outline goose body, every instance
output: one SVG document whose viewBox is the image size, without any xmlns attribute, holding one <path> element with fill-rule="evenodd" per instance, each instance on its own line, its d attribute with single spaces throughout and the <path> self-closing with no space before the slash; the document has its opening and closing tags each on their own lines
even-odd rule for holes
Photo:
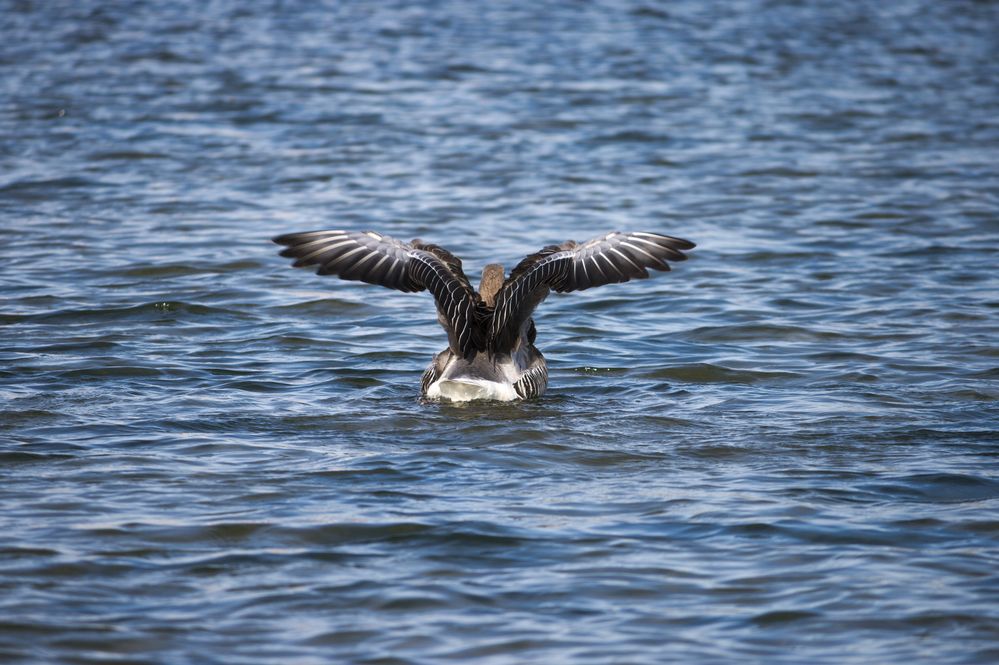
<svg viewBox="0 0 999 665">
<path fill-rule="evenodd" d="M 532 313 L 551 291 L 567 292 L 648 277 L 647 269 L 670 270 L 667 260 L 685 261 L 683 250 L 693 249 L 694 243 L 678 238 L 645 232 L 612 232 L 580 244 L 572 241 L 546 247 L 522 260 L 506 277 L 501 265 L 489 264 L 476 291 L 463 273 L 461 260 L 443 248 L 417 240 L 405 243 L 379 233 L 336 230 L 285 234 L 273 239 L 286 247 L 280 255 L 295 259 L 294 267 L 318 266 L 317 274 L 367 282 L 406 292 L 429 290 L 437 304 L 438 320 L 448 335 L 449 347 L 437 354 L 421 378 L 421 394 L 428 399 L 456 401 L 487 400 L 509 401 L 540 396 L 547 388 L 548 374 L 545 358 L 534 345 L 536 333 Z"/>
</svg>

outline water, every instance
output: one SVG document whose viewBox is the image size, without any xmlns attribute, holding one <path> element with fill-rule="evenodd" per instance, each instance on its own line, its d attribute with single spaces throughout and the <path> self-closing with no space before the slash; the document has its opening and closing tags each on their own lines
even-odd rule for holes
<svg viewBox="0 0 999 665">
<path fill-rule="evenodd" d="M 283 3 L 7 2 L 0 14 L 0 530 L 0 660 L 5 662 L 128 663 L 992 663 L 999 659 L 999 388 L 999 280 L 999 5 L 988 2 L 681 2 Z M 456 407 L 418 401 L 419 374 L 445 342 L 427 294 L 402 294 L 291 270 L 268 239 L 280 233 L 320 228 L 366 229 L 438 242 L 463 257 L 472 280 L 488 261 L 513 262 L 546 244 L 617 229 L 659 231 L 697 241 L 691 260 L 649 280 L 550 299 L 537 311 L 538 341 L 552 368 L 550 391 L 534 403 Z"/>
</svg>

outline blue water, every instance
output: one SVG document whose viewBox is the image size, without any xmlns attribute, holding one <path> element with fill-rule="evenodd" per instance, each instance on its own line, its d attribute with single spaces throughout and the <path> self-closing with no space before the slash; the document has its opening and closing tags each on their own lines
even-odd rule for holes
<svg viewBox="0 0 999 665">
<path fill-rule="evenodd" d="M 999 5 L 993 2 L 641 1 L 496 3 L 108 2 L 4 2 L 0 17 L 0 661 L 6 663 L 449 663 L 993 663 L 999 660 L 999 42 Z M 548 394 L 528 403 L 452 406 L 419 401 L 420 372 L 446 343 L 427 294 L 404 294 L 291 269 L 268 238 L 281 233 L 324 228 L 366 229 L 439 243 L 462 257 L 473 282 L 486 262 L 514 263 L 544 245 L 620 229 L 668 233 L 698 242 L 689 261 L 651 279 L 550 298 L 537 311 L 538 342 L 552 370 Z"/>
</svg>

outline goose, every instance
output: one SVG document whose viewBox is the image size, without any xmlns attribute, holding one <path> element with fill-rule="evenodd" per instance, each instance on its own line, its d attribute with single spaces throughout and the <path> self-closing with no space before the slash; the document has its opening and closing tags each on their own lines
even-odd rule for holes
<svg viewBox="0 0 999 665">
<path fill-rule="evenodd" d="M 501 264 L 489 264 L 484 268 L 478 290 L 473 289 L 463 271 L 461 260 L 442 247 L 417 239 L 407 243 L 373 231 L 326 230 L 283 234 L 272 239 L 284 248 L 279 255 L 294 259 L 293 268 L 317 266 L 316 273 L 374 284 L 405 292 L 429 291 L 435 299 L 439 322 L 447 333 L 449 347 L 436 354 L 421 379 L 421 394 L 425 399 L 459 402 L 478 400 L 511 401 L 538 397 L 545 392 L 549 380 L 545 358 L 534 344 L 537 335 L 532 313 L 552 290 L 562 293 L 649 277 L 648 269 L 670 271 L 668 261 L 685 261 L 684 250 L 694 249 L 695 243 L 680 238 L 644 232 L 611 232 L 580 243 L 569 241 L 545 247 L 521 260 L 507 277 Z"/>
</svg>

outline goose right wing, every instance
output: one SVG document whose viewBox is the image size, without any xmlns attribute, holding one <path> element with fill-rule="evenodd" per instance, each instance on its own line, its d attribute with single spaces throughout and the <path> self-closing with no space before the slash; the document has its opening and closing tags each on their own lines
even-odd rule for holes
<svg viewBox="0 0 999 665">
<path fill-rule="evenodd" d="M 666 271 L 671 270 L 667 260 L 682 261 L 687 258 L 683 251 L 693 249 L 694 243 L 675 237 L 643 232 L 613 232 L 582 243 L 571 241 L 558 245 L 549 246 L 523 260 L 512 272 L 497 295 L 488 337 L 494 350 L 508 351 L 518 337 L 520 328 L 530 317 L 536 307 L 547 295 L 550 289 L 560 292 L 569 292 L 649 277 L 647 269 Z"/>
</svg>

